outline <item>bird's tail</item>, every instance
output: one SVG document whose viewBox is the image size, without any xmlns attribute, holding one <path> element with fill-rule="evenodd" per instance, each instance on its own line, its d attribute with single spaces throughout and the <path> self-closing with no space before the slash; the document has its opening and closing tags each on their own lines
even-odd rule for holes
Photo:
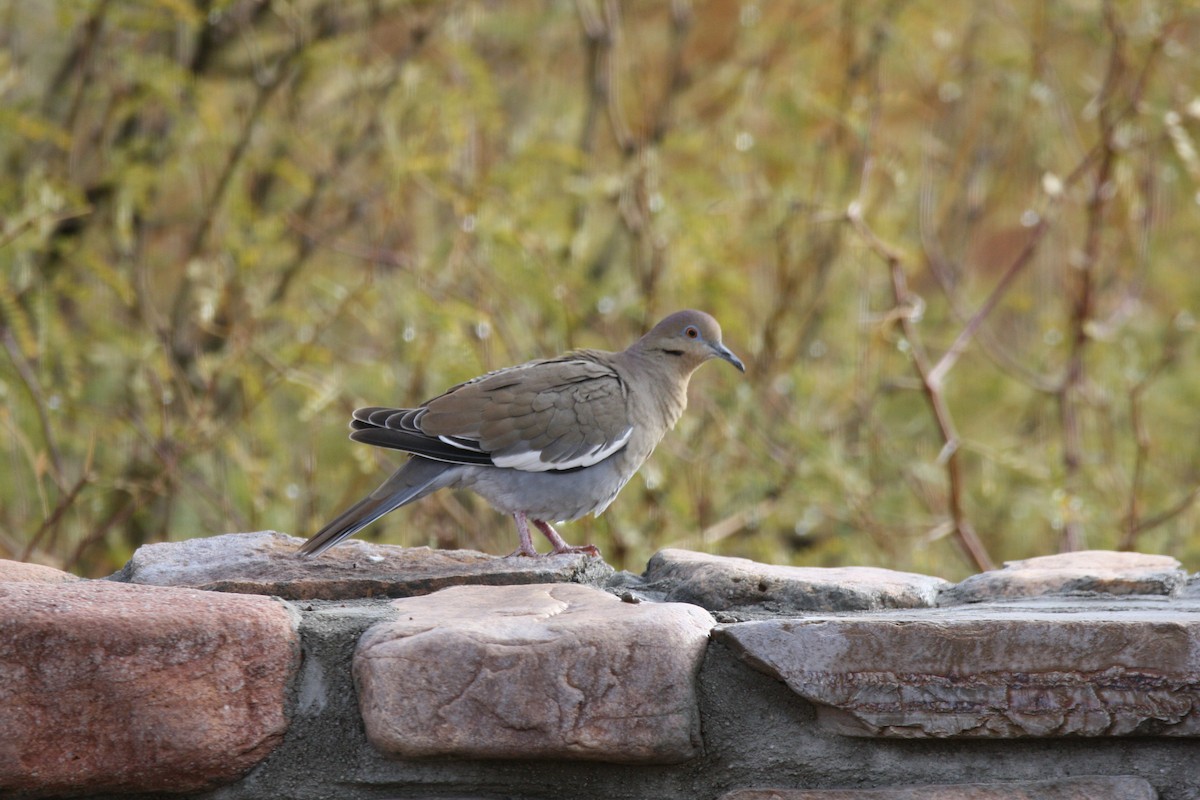
<svg viewBox="0 0 1200 800">
<path fill-rule="evenodd" d="M 382 485 L 339 515 L 310 538 L 296 553 L 300 556 L 315 556 L 355 533 L 394 509 L 414 501 L 446 486 L 453 481 L 457 465 L 441 462 L 419 457 L 412 457 L 406 464 L 394 472 Z"/>
</svg>

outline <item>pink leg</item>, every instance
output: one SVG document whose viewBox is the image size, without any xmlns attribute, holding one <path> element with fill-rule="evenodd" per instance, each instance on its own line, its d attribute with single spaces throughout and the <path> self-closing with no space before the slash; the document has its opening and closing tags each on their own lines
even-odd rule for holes
<svg viewBox="0 0 1200 800">
<path fill-rule="evenodd" d="M 522 513 L 515 513 L 513 516 L 516 523 L 520 540 L 520 548 L 507 556 L 509 557 L 520 556 L 533 557 L 537 557 L 538 553 L 534 547 L 528 526 L 526 515 Z"/>
<path fill-rule="evenodd" d="M 570 546 L 549 523 L 539 520 L 534 520 L 534 525 L 543 533 L 553 546 L 553 554 L 572 553 L 586 553 L 593 556 L 600 557 L 600 550 L 594 545 L 590 544 L 582 546 Z"/>
</svg>

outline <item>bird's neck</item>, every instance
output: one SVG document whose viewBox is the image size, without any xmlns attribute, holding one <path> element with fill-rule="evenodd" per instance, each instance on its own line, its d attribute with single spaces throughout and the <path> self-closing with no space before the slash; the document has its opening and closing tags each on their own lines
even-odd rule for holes
<svg viewBox="0 0 1200 800">
<path fill-rule="evenodd" d="M 619 354 L 619 360 L 632 379 L 651 390 L 644 393 L 645 413 L 652 414 L 661 422 L 664 432 L 674 426 L 686 408 L 688 384 L 695 367 L 675 356 L 660 352 L 631 349 Z"/>
</svg>

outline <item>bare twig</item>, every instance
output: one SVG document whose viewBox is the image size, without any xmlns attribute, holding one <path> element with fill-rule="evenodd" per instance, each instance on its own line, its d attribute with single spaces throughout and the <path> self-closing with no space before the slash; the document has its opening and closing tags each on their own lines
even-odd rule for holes
<svg viewBox="0 0 1200 800">
<path fill-rule="evenodd" d="M 979 310 L 972 313 L 956 288 L 949 259 L 942 251 L 933 222 L 933 192 L 929 168 L 923 170 L 923 184 L 919 200 L 921 241 L 930 272 L 942 294 L 946 298 L 955 317 L 968 326 L 979 314 Z M 1026 366 L 985 328 L 977 325 L 970 339 L 979 344 L 982 354 L 1003 371 L 1038 391 L 1050 394 L 1056 391 L 1060 381 L 1042 375 Z M 1023 254 L 1009 267 L 1001 281 L 1004 289 L 1009 288 L 1005 278 L 1013 279 L 1024 269 Z M 1041 224 L 1045 224 L 1045 218 L 1042 214 Z"/>
<path fill-rule="evenodd" d="M 1178 23 L 1178 13 L 1163 24 L 1157 32 L 1127 101 L 1114 110 L 1111 94 L 1115 91 L 1118 75 L 1112 71 L 1120 67 L 1120 41 L 1123 36 L 1111 5 L 1105 6 L 1105 20 L 1117 37 L 1110 55 L 1109 72 L 1095 102 L 1104 116 L 1100 116 L 1103 135 L 1062 179 L 1063 193 L 1097 170 L 1112 148 L 1111 133 L 1119 122 L 1136 113 L 1158 59 L 1171 32 Z M 968 324 L 975 319 L 967 310 L 954 286 L 948 259 L 941 250 L 933 221 L 934 202 L 929 169 L 925 169 L 921 198 L 921 236 L 931 273 L 956 316 Z M 999 367 L 1036 390 L 1056 396 L 1061 394 L 1066 377 L 1041 375 L 1029 369 L 984 329 L 977 327 L 973 335 L 981 346 L 982 352 Z M 1033 231 L 1025 249 L 1035 245 L 1045 233 L 1045 222 L 1049 214 L 1042 212 L 1037 230 Z M 1002 285 L 1024 266 L 1013 263 L 1001 281 Z M 1093 198 L 1101 182 L 1095 181 L 1092 188 Z M 1026 257 L 1024 250 L 1018 260 Z"/>
<path fill-rule="evenodd" d="M 1115 189 L 1113 182 L 1121 147 L 1115 142 L 1118 124 L 1137 111 L 1155 64 L 1177 20 L 1177 15 L 1161 25 L 1127 96 L 1118 103 L 1118 93 L 1129 71 L 1125 59 L 1125 32 L 1110 0 L 1103 7 L 1103 18 L 1111 38 L 1105 77 L 1090 106 L 1095 107 L 1100 137 L 1062 181 L 1063 190 L 1049 200 L 1056 205 L 1067 189 L 1085 180 L 1089 182 L 1083 237 L 1078 256 L 1067 271 L 1068 354 L 1060 377 L 1043 376 L 1020 363 L 1006 347 L 984 331 L 980 325 L 1018 274 L 1024 269 L 1048 228 L 1047 213 L 1040 214 L 1037 227 L 1030 233 L 1019 256 L 1011 263 L 988 299 L 975 314 L 968 313 L 955 288 L 948 262 L 941 252 L 932 221 L 932 188 L 924 185 L 921 198 L 922 221 L 921 233 L 931 272 L 956 315 L 967 325 L 931 373 L 936 386 L 972 340 L 979 340 L 983 353 L 1006 371 L 1033 388 L 1053 396 L 1058 403 L 1062 441 L 1063 486 L 1070 498 L 1079 495 L 1084 465 L 1084 448 L 1081 416 L 1087 391 L 1086 354 L 1097 326 L 1099 275 L 1102 256 L 1102 233 L 1108 223 L 1107 210 Z M 1061 548 L 1073 551 L 1085 546 L 1081 518 L 1068 514 L 1063 526 Z M 1125 536 L 1136 526 L 1136 500 L 1131 497 Z M 1139 391 L 1130 400 L 1136 407 Z"/>
<path fill-rule="evenodd" d="M 65 96 L 66 85 L 73 73 L 78 73 L 79 77 L 65 116 L 64 129 L 70 129 L 73 125 L 84 96 L 95 59 L 96 44 L 102 30 L 111 0 L 98 0 L 77 34 L 73 46 L 69 49 L 56 71 L 44 96 L 44 108 L 48 109 L 49 105 L 55 100 Z"/>
<path fill-rule="evenodd" d="M 577 0 L 576 6 L 584 36 L 585 54 L 585 81 L 587 88 L 583 122 L 580 131 L 577 145 L 581 153 L 590 154 L 594 151 L 597 123 L 602 110 L 606 108 L 610 94 L 611 72 L 606 68 L 611 60 L 612 39 L 604 19 L 600 16 L 591 0 Z"/>
<path fill-rule="evenodd" d="M 31 555 L 39 546 L 42 539 L 47 533 L 51 533 L 51 543 L 55 538 L 55 533 L 58 529 L 58 525 L 67 512 L 74 504 L 82 490 L 94 480 L 91 470 L 95 447 L 95 437 L 93 436 L 90 442 L 83 467 L 80 476 L 65 495 L 61 498 L 53 510 L 41 524 L 36 532 L 29 539 L 19 558 L 22 561 L 28 561 Z"/>
<path fill-rule="evenodd" d="M 361 134 L 345 140 L 335 149 L 332 164 L 318 173 L 313 180 L 311 189 L 297 213 L 289 215 L 288 224 L 302 235 L 296 253 L 289 263 L 280 268 L 275 286 L 270 295 L 272 304 L 281 302 L 299 274 L 319 246 L 328 246 L 335 251 L 376 264 L 393 267 L 411 268 L 412 260 L 409 256 L 390 250 L 347 244 L 327 243 L 328 235 L 325 231 L 317 231 L 314 220 L 325 193 L 361 150 L 349 144 L 377 139 L 380 123 L 385 117 L 381 114 L 373 114 Z M 385 107 L 390 94 L 402 85 L 398 78 L 403 68 L 429 39 L 431 22 L 424 21 L 412 27 L 407 44 L 389 63 L 389 79 L 377 83 L 367 99 L 373 107 Z M 353 204 L 347 204 L 343 211 L 343 218 L 330 225 L 326 229 L 341 229 L 357 211 Z"/>
<path fill-rule="evenodd" d="M 1083 448 L 1080 416 L 1086 379 L 1085 355 L 1090 339 L 1089 329 L 1095 312 L 1095 285 L 1106 206 L 1112 194 L 1111 180 L 1118 149 L 1113 139 L 1115 125 L 1111 99 L 1124 72 L 1123 48 L 1125 37 L 1110 1 L 1104 4 L 1104 15 L 1112 40 L 1105 79 L 1094 101 L 1097 107 L 1100 132 L 1098 161 L 1087 205 L 1085 237 L 1079 262 L 1069 273 L 1069 351 L 1063 380 L 1057 394 L 1059 404 L 1063 442 L 1064 485 L 1070 496 L 1077 496 L 1083 461 Z M 1086 545 L 1081 519 L 1068 513 L 1063 525 L 1061 549 L 1068 551 L 1081 550 Z"/>
<path fill-rule="evenodd" d="M 36 215 L 18 220 L 9 228 L 0 231 L 0 249 L 7 246 L 36 224 L 55 226 L 63 222 L 87 216 L 93 212 L 92 207 L 81 207 L 53 214 Z"/>
<path fill-rule="evenodd" d="M 620 100 L 620 86 L 618 66 L 621 20 L 620 5 L 614 0 L 606 0 L 604 4 L 604 24 L 608 46 L 602 50 L 605 61 L 605 73 L 604 84 L 607 89 L 607 107 L 611 129 L 616 143 L 623 153 L 630 156 L 636 152 L 637 143 L 626 118 Z"/>
<path fill-rule="evenodd" d="M 211 195 L 207 202 L 187 248 L 187 259 L 194 258 L 202 252 L 212 231 L 220 209 L 223 205 L 234 174 L 246 154 L 253 134 L 257 129 L 263 113 L 274 94 L 292 75 L 292 62 L 300 50 L 298 45 L 281 63 L 274 66 L 269 74 L 259 85 L 254 104 L 242 126 L 239 137 L 230 151 Z M 170 318 L 171 329 L 177 336 L 182 328 L 184 316 L 189 309 L 194 282 L 186 270 L 174 296 Z"/>
<path fill-rule="evenodd" d="M 634 133 L 625 117 L 619 95 L 619 60 L 621 56 L 621 6 L 614 0 L 606 0 L 603 19 L 583 0 L 577 5 L 587 41 L 594 54 L 605 62 L 604 77 L 595 76 L 592 80 L 593 96 L 607 99 L 610 124 L 614 139 L 631 169 L 618 198 L 619 217 L 633 244 L 643 316 L 648 320 L 655 315 L 658 286 L 667 266 L 667 241 L 655 229 L 652 218 L 656 212 L 656 162 L 652 148 L 664 138 L 670 127 L 670 110 L 676 98 L 686 88 L 688 81 L 683 62 L 683 47 L 691 27 L 691 6 L 683 0 L 672 3 L 670 56 L 664 95 L 653 105 L 654 111 L 644 110 L 638 134 Z"/>
<path fill-rule="evenodd" d="M 978 331 L 983 322 L 995 308 L 1015 279 L 1031 261 L 1040 242 L 1050 226 L 1044 218 L 1039 220 L 1016 259 L 1011 263 L 989 296 L 961 330 L 950 347 L 933 367 L 929 376 L 932 384 L 940 386 L 945 376 L 956 363 Z"/>
<path fill-rule="evenodd" d="M 86 551 L 96 544 L 105 540 L 110 530 L 127 522 L 138 509 L 139 503 L 131 496 L 126 502 L 117 507 L 106 519 L 94 528 L 83 538 L 78 542 L 72 553 L 66 560 L 64 568 L 69 570 L 78 565 Z"/>
<path fill-rule="evenodd" d="M 914 299 L 908 290 L 900 252 L 877 236 L 864 221 L 859 203 L 853 203 L 847 213 L 847 219 L 871 249 L 888 267 L 897 314 L 902 330 L 909 345 L 914 367 L 938 428 L 943 444 L 939 459 L 945 468 L 947 480 L 947 504 L 956 539 L 978 569 L 989 570 L 994 568 L 994 563 L 967 517 L 963 502 L 964 489 L 960 458 L 959 437 L 940 385 L 931 379 L 932 368 L 916 327 L 916 315 L 912 313 Z"/>
<path fill-rule="evenodd" d="M 684 46 L 693 21 L 693 14 L 690 0 L 671 0 L 671 11 L 672 33 L 670 39 L 670 50 L 663 99 L 656 105 L 652 123 L 648 127 L 650 140 L 656 143 L 660 143 L 670 127 L 670 115 L 674 102 L 687 86 L 689 82 L 683 59 Z"/>
<path fill-rule="evenodd" d="M 1155 515 L 1141 519 L 1129 529 L 1131 533 L 1131 548 L 1137 536 L 1146 531 L 1150 530 L 1168 522 L 1172 519 L 1187 511 L 1200 497 L 1200 482 L 1197 482 L 1191 489 L 1172 505 Z"/>
<path fill-rule="evenodd" d="M 344 220 L 327 226 L 327 230 L 317 230 L 311 222 L 311 216 L 306 204 L 305 213 L 298 215 L 288 215 L 287 224 L 301 236 L 306 250 L 322 247 L 357 260 L 384 267 L 410 270 L 414 265 L 411 255 L 393 250 L 333 240 L 332 233 L 344 227 Z M 286 285 L 282 283 L 271 296 L 274 301 L 281 298 Z"/>
<path fill-rule="evenodd" d="M 881 114 L 882 85 L 876 62 L 872 61 L 869 76 L 871 80 L 871 114 L 867 140 L 864 144 L 858 198 L 847 209 L 846 218 L 870 248 L 887 266 L 895 305 L 891 316 L 898 320 L 908 344 L 916 373 L 942 439 L 942 448 L 937 460 L 945 468 L 947 488 L 946 502 L 954 535 L 960 546 L 977 569 L 985 571 L 994 568 L 994 563 L 966 514 L 962 471 L 960 460 L 960 440 L 942 390 L 942 378 L 959 355 L 952 350 L 948 359 L 943 357 L 940 373 L 935 374 L 916 326 L 923 304 L 908 289 L 902 256 L 898 250 L 878 237 L 862 217 L 862 199 L 866 194 L 872 171 L 872 147 Z M 978 322 L 964 330 L 963 348 L 977 326 Z M 878 41 L 872 52 L 882 51 L 883 32 L 876 30 Z M 987 304 L 978 315 L 980 322 L 992 306 Z"/>
<path fill-rule="evenodd" d="M 1177 361 L 1180 353 L 1181 338 L 1173 327 L 1167 329 L 1159 357 L 1130 389 L 1128 396 L 1130 422 L 1135 442 L 1134 463 L 1122 533 L 1118 547 L 1122 550 L 1133 550 L 1136 546 L 1138 537 L 1143 532 L 1166 522 L 1186 510 L 1196 498 L 1200 486 L 1195 487 L 1174 506 L 1148 519 L 1142 516 L 1141 499 L 1144 488 L 1144 479 L 1152 442 L 1142 409 L 1142 399 L 1153 383 L 1159 377 Z"/>
<path fill-rule="evenodd" d="M 10 329 L 4 328 L 0 333 L 0 338 L 21 381 L 32 401 L 52 468 L 52 477 L 61 489 L 65 480 L 62 463 L 62 459 L 48 411 L 50 402 L 35 371 L 23 354 Z"/>
</svg>

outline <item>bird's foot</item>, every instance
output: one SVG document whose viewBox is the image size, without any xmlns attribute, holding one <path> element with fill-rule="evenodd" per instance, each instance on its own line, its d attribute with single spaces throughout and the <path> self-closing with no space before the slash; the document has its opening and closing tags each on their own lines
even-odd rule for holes
<svg viewBox="0 0 1200 800">
<path fill-rule="evenodd" d="M 544 534 L 551 544 L 553 549 L 545 556 L 564 554 L 584 554 L 596 557 L 601 557 L 599 548 L 594 545 L 573 546 L 568 544 L 549 523 L 539 520 L 533 520 L 535 526 Z M 534 548 L 528 527 L 529 520 L 524 513 L 518 512 L 513 514 L 518 530 L 520 541 L 520 547 L 506 557 L 541 557 Z"/>
<path fill-rule="evenodd" d="M 571 554 L 586 554 L 595 557 L 601 557 L 601 553 L 598 547 L 592 544 L 580 546 L 564 545 L 561 547 L 555 547 L 548 555 Z"/>
<path fill-rule="evenodd" d="M 528 526 L 528 521 L 525 514 L 519 512 L 513 514 L 518 530 L 520 544 L 518 549 L 506 557 L 510 558 L 519 556 L 524 557 L 538 557 L 539 555 L 534 547 Z"/>
<path fill-rule="evenodd" d="M 596 546 L 591 544 L 580 546 L 573 546 L 568 544 L 549 523 L 539 520 L 534 520 L 534 524 L 546 537 L 552 545 L 551 555 L 584 553 L 596 557 L 600 557 L 600 551 Z"/>
<path fill-rule="evenodd" d="M 563 554 L 584 554 L 595 557 L 601 557 L 601 553 L 598 547 L 591 544 L 580 546 L 573 546 L 564 543 L 561 547 L 557 547 L 544 554 L 538 553 L 534 548 L 526 549 L 521 547 L 504 557 L 507 558 L 524 557 L 543 558 Z"/>
</svg>

